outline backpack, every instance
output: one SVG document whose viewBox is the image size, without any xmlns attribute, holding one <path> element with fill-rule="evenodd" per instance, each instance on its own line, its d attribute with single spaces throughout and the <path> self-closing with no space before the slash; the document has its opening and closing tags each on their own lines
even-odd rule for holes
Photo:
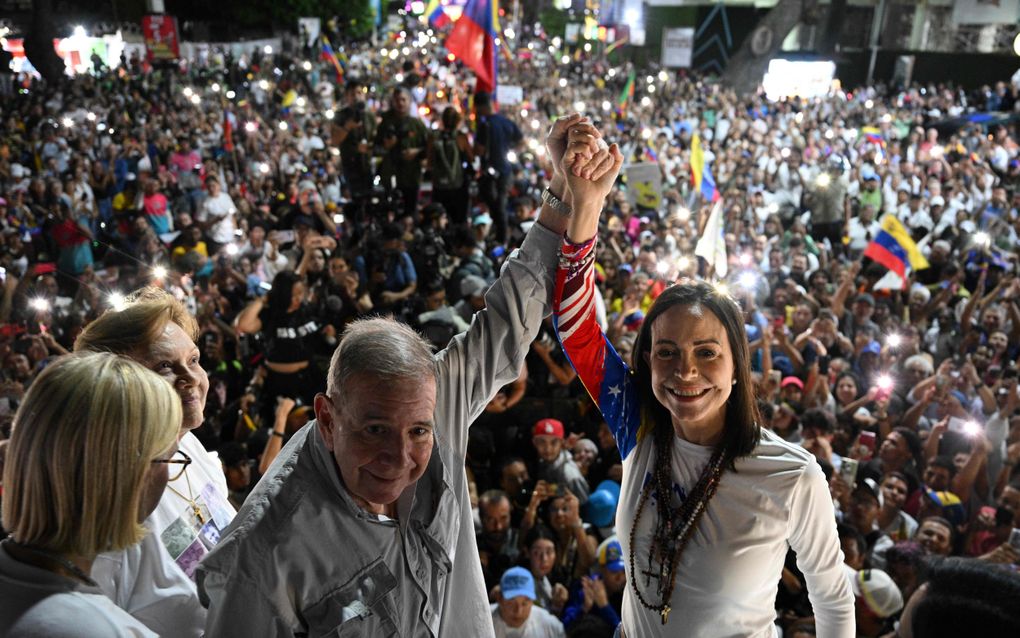
<svg viewBox="0 0 1020 638">
<path fill-rule="evenodd" d="M 432 167 L 432 173 L 434 188 L 441 190 L 451 190 L 458 189 L 463 185 L 464 175 L 460 152 L 455 133 L 444 131 L 438 136 L 434 145 L 434 161 Z"/>
</svg>

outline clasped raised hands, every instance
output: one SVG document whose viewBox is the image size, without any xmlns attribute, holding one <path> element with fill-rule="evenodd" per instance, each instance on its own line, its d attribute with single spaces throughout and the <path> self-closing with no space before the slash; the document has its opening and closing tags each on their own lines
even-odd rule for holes
<svg viewBox="0 0 1020 638">
<path fill-rule="evenodd" d="M 617 145 L 607 145 L 597 128 L 585 116 L 575 113 L 555 121 L 547 137 L 546 144 L 552 161 L 555 175 L 564 178 L 574 203 L 601 202 L 609 193 L 623 163 L 623 157 Z"/>
</svg>

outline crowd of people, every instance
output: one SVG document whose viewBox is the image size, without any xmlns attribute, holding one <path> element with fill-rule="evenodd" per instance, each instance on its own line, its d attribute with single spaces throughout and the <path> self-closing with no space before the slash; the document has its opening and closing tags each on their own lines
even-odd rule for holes
<svg viewBox="0 0 1020 638">
<path fill-rule="evenodd" d="M 89 516 L 129 518 L 127 528 L 69 539 L 31 524 L 33 501 L 64 498 L 21 490 L 45 440 L 5 441 L 3 527 L 17 536 L 0 551 L 0 570 L 30 580 L 9 558 L 32 560 L 103 593 L 147 630 L 163 635 L 227 635 L 240 616 L 273 623 L 275 635 L 342 619 L 416 613 L 381 609 L 379 572 L 364 571 L 328 601 L 316 583 L 313 557 L 234 570 L 236 557 L 259 554 L 281 529 L 316 530 L 317 509 L 272 510 L 266 504 L 313 493 L 315 464 L 334 457 L 351 507 L 424 527 L 437 520 L 474 534 L 478 555 L 434 562 L 465 543 L 445 533 L 394 550 L 386 527 L 340 527 L 330 551 L 367 544 L 384 548 L 383 564 L 409 553 L 433 557 L 431 571 L 399 589 L 433 586 L 418 622 L 435 633 L 457 590 L 483 580 L 497 636 L 613 636 L 630 586 L 661 621 L 702 623 L 731 612 L 747 636 L 763 617 L 786 636 L 830 635 L 848 622 L 830 603 L 852 596 L 859 636 L 948 636 L 977 621 L 1009 636 L 1020 627 L 1015 605 L 1020 554 L 1020 250 L 1020 86 L 1007 82 L 973 91 L 953 86 L 861 87 L 810 100 L 737 94 L 706 77 L 561 50 L 560 39 L 520 33 L 513 62 L 501 62 L 499 82 L 521 87 L 524 102 L 509 104 L 472 91 L 472 73 L 441 49 L 438 32 L 410 26 L 381 45 L 348 44 L 340 67 L 298 48 L 156 69 L 137 59 L 51 87 L 26 80 L 0 102 L 1 440 L 26 423 L 61 419 L 31 405 L 55 401 L 61 378 L 88 397 L 117 375 L 152 385 L 145 369 L 93 351 L 118 353 L 172 381 L 184 407 L 133 413 L 129 404 L 86 409 L 152 426 L 143 443 L 125 441 L 163 473 L 137 468 L 121 489 L 150 495 L 133 511 Z M 716 337 L 739 365 L 726 374 L 723 404 L 769 433 L 730 441 L 714 456 L 694 425 L 675 441 L 638 432 L 636 404 L 613 403 L 621 389 L 592 372 L 611 350 L 605 369 L 634 370 L 640 402 L 688 415 L 687 399 L 655 384 L 666 356 L 651 349 L 654 318 L 666 315 L 674 281 L 706 281 L 677 304 L 704 308 L 728 327 Z M 527 282 L 539 276 L 539 210 L 569 208 L 548 130 L 574 110 L 573 129 L 617 145 L 625 167 L 599 198 L 589 237 L 569 231 L 561 270 L 585 283 L 593 320 L 575 334 L 566 296 L 557 299 L 557 316 L 531 322 Z M 452 435 L 436 464 L 418 458 L 414 479 L 435 479 L 436 519 L 422 518 L 414 501 L 385 500 L 360 465 L 359 441 L 337 432 L 342 413 L 367 415 L 382 400 L 405 406 L 416 436 L 447 436 L 435 414 L 472 427 Z M 426 410 L 388 373 L 374 386 L 334 375 L 349 327 L 364 353 L 375 352 L 373 316 L 389 316 L 418 331 L 445 366 Z M 655 438 L 657 453 L 701 459 L 678 508 L 697 523 L 679 541 L 649 521 L 669 515 L 668 498 L 647 503 L 636 573 L 633 536 L 648 492 L 670 490 L 660 459 L 639 444 Z M 721 201 L 727 269 L 693 255 L 714 204 L 691 181 L 693 137 L 697 134 Z M 927 263 L 897 278 L 864 254 L 883 231 L 884 215 L 898 219 Z M 718 581 L 709 572 L 750 574 L 756 561 L 689 557 L 736 528 L 744 534 L 731 548 L 776 567 L 777 580 Z M 77 441 L 84 450 L 44 467 L 114 465 L 127 460 Z M 292 589 L 323 604 L 287 609 L 267 579 L 293 571 Z M 627 164 L 655 164 L 662 190 L 651 195 L 628 177 Z M 766 598 L 733 612 L 719 601 L 752 582 Z M 530 337 L 523 350 L 482 347 L 485 332 Z M 596 363 L 570 335 L 606 335 Z M 835 575 L 819 540 L 838 537 L 843 565 Z M 57 507 L 49 526 L 100 525 Z M 169 414 L 182 424 L 175 444 L 154 423 Z M 250 610 L 249 584 L 266 589 L 267 605 Z M 807 478 L 791 484 L 774 465 L 782 460 Z M 469 502 L 457 505 L 459 471 L 463 458 Z M 694 585 L 683 575 L 692 563 L 707 580 Z M 169 608 L 151 605 L 155 594 L 177 599 Z M 413 332 L 386 336 L 414 348 Z M 314 543 L 294 532 L 287 546 Z M 126 623 L 110 605 L 103 617 Z"/>
</svg>

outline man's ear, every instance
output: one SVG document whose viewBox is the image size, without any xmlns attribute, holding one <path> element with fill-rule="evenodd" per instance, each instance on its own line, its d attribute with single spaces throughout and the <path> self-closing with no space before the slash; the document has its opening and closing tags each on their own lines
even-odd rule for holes
<svg viewBox="0 0 1020 638">
<path fill-rule="evenodd" d="M 334 451 L 333 435 L 336 425 L 333 418 L 332 401 L 323 393 L 317 393 L 314 399 L 314 409 L 317 427 L 326 447 L 330 452 Z"/>
</svg>

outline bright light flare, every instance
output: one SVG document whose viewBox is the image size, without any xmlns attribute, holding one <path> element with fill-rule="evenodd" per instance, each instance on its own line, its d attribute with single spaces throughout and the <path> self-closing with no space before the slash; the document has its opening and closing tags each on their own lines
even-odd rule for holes
<svg viewBox="0 0 1020 638">
<path fill-rule="evenodd" d="M 118 312 L 124 310 L 127 305 L 125 296 L 118 291 L 113 291 L 108 297 L 108 302 L 113 309 Z"/>
<path fill-rule="evenodd" d="M 662 261 L 657 263 L 656 268 L 656 272 L 661 275 L 665 275 L 669 271 L 669 267 L 668 263 Z"/>
<path fill-rule="evenodd" d="M 902 337 L 898 334 L 894 333 L 887 336 L 886 341 L 886 345 L 891 348 L 898 348 L 902 343 Z"/>
<path fill-rule="evenodd" d="M 754 272 L 744 272 L 739 275 L 738 280 L 738 285 L 746 290 L 752 290 L 757 287 L 758 277 Z"/>
<path fill-rule="evenodd" d="M 991 242 L 991 237 L 987 232 L 983 231 L 979 231 L 974 234 L 973 239 L 974 244 L 978 246 L 985 247 L 990 246 Z"/>
<path fill-rule="evenodd" d="M 827 173 L 821 173 L 816 177 L 815 182 L 816 186 L 823 189 L 829 187 L 831 183 L 831 176 Z"/>
<path fill-rule="evenodd" d="M 155 266 L 152 270 L 153 279 L 162 280 L 167 277 L 168 271 L 166 267 L 162 266 Z"/>
<path fill-rule="evenodd" d="M 228 255 L 232 257 L 237 255 L 239 251 L 239 247 L 234 243 L 226 244 L 225 251 Z"/>
<path fill-rule="evenodd" d="M 894 386 L 894 382 L 891 376 L 887 374 L 882 374 L 877 377 L 876 382 L 876 387 L 880 390 L 884 392 L 888 392 L 892 390 Z"/>
<path fill-rule="evenodd" d="M 46 312 L 50 310 L 50 304 L 48 300 L 44 298 L 39 297 L 30 300 L 29 304 L 32 309 L 38 312 Z"/>
</svg>

